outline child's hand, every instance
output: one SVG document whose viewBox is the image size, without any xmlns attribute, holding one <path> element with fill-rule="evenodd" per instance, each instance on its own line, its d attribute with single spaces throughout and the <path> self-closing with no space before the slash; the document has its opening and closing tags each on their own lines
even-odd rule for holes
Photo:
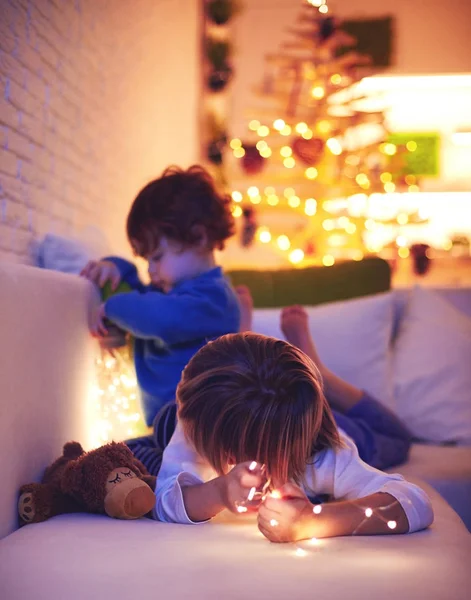
<svg viewBox="0 0 471 600">
<path fill-rule="evenodd" d="M 97 261 L 89 261 L 80 273 L 80 276 L 84 277 L 95 283 L 100 287 L 103 287 L 107 281 L 110 281 L 111 288 L 114 292 L 116 290 L 121 280 L 121 276 L 117 267 L 113 262 L 105 260 Z"/>
<path fill-rule="evenodd" d="M 254 490 L 260 490 L 266 480 L 262 466 L 256 462 L 253 469 L 249 469 L 254 464 L 249 461 L 237 465 L 227 474 L 221 478 L 221 499 L 226 508 L 232 512 L 243 512 L 256 510 L 261 501 L 261 493 L 254 497 Z"/>
<path fill-rule="evenodd" d="M 91 317 L 90 328 L 90 333 L 95 337 L 103 337 L 107 335 L 108 331 L 104 323 L 106 317 L 105 312 L 105 305 L 106 304 L 102 303 L 95 309 Z"/>
<path fill-rule="evenodd" d="M 278 490 L 280 496 L 268 495 L 259 509 L 258 516 L 258 527 L 265 537 L 274 542 L 293 542 L 315 536 L 315 522 L 313 512 L 313 506 L 301 488 L 293 484 L 288 483 Z"/>
</svg>

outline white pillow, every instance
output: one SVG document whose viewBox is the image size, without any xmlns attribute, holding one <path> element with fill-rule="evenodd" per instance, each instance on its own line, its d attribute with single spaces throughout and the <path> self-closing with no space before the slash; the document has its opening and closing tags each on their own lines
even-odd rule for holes
<svg viewBox="0 0 471 600">
<path fill-rule="evenodd" d="M 313 307 L 306 307 L 309 317 L 309 327 L 321 359 L 328 368 L 348 382 L 368 392 L 389 407 L 393 409 L 392 378 L 390 347 L 393 324 L 393 295 L 389 292 L 363 298 L 336 302 Z M 267 335 L 284 339 L 280 326 L 280 309 L 255 309 L 252 330 Z"/>
<path fill-rule="evenodd" d="M 412 290 L 399 326 L 399 331 L 395 342 L 393 359 L 395 395 L 398 415 L 403 419 L 414 435 L 422 439 L 435 442 L 454 441 L 465 444 L 471 444 L 471 319 L 434 293 L 419 287 Z"/>
</svg>

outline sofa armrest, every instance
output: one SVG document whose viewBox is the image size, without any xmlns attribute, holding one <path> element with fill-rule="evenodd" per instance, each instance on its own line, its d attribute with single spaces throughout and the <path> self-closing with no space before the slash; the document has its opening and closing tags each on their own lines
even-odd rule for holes
<svg viewBox="0 0 471 600">
<path fill-rule="evenodd" d="M 23 484 L 38 480 L 46 466 L 61 454 L 63 444 L 70 440 L 80 441 L 86 449 L 92 447 L 94 363 L 98 346 L 89 333 L 87 323 L 91 306 L 99 301 L 97 292 L 90 282 L 75 276 L 23 266 L 2 263 L 0 268 L 0 468 L 2 475 L 2 493 L 0 497 L 0 538 L 12 531 L 17 525 L 16 508 L 18 489 Z"/>
</svg>

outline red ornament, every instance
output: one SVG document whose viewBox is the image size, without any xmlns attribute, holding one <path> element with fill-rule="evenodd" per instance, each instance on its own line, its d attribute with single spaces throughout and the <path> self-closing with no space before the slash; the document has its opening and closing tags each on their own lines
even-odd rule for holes
<svg viewBox="0 0 471 600">
<path fill-rule="evenodd" d="M 292 142 L 292 149 L 294 154 L 301 162 L 307 166 L 313 166 L 317 164 L 322 157 L 324 151 L 325 143 L 323 139 L 319 138 L 306 139 L 299 137 Z"/>
<path fill-rule="evenodd" d="M 253 175 L 259 173 L 264 167 L 265 160 L 260 154 L 258 150 L 255 145 L 248 145 L 244 144 L 245 155 L 242 157 L 241 162 L 242 167 L 246 174 Z"/>
</svg>

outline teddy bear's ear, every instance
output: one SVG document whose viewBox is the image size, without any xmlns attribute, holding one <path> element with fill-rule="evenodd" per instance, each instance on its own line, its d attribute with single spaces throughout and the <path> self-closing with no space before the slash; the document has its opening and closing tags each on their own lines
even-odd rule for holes
<svg viewBox="0 0 471 600">
<path fill-rule="evenodd" d="M 75 459 L 85 453 L 80 443 L 73 441 L 74 442 L 69 442 L 64 445 L 63 450 L 63 456 L 70 460 Z"/>
<path fill-rule="evenodd" d="M 76 497 L 78 493 L 79 494 L 82 487 L 83 473 L 81 465 L 79 461 L 70 461 L 66 466 L 63 472 L 61 479 L 61 488 L 62 492 Z"/>
</svg>

